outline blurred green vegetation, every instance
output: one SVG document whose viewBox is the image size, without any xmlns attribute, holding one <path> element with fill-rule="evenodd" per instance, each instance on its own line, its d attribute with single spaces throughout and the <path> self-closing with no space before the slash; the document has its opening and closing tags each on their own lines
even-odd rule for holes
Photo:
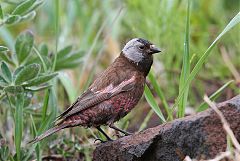
<svg viewBox="0 0 240 161">
<path fill-rule="evenodd" d="M 180 82 L 180 76 L 182 71 L 183 59 L 189 62 L 188 73 L 192 70 L 211 44 L 224 29 L 234 16 L 238 14 L 240 6 L 240 0 L 189 0 L 119 0 L 105 0 L 101 1 L 95 0 L 73 0 L 69 1 L 59 0 L 29 0 L 25 1 L 17 0 L 4 0 L 0 2 L 3 15 L 0 11 L 0 54 L 1 59 L 0 96 L 0 160 L 26 160 L 35 159 L 39 160 L 51 157 L 67 159 L 91 160 L 92 151 L 95 147 L 94 138 L 100 135 L 95 129 L 86 129 L 79 127 L 66 130 L 44 140 L 40 144 L 32 145 L 27 144 L 32 138 L 50 127 L 56 115 L 69 106 L 89 85 L 96 75 L 102 71 L 117 57 L 125 43 L 131 38 L 140 37 L 147 39 L 162 48 L 162 54 L 155 55 L 152 70 L 149 76 L 150 85 L 145 91 L 145 96 L 131 113 L 119 122 L 118 126 L 134 132 L 145 128 L 154 126 L 166 121 L 189 114 L 189 109 L 201 111 L 207 108 L 202 99 L 205 93 L 217 101 L 222 101 L 230 98 L 240 93 L 240 29 L 240 25 L 236 26 L 222 37 L 202 66 L 200 71 L 189 86 L 188 98 L 181 109 L 181 103 L 176 110 L 184 110 L 176 116 L 176 112 L 172 107 L 186 81 L 187 76 Z M 111 130 L 105 127 L 105 131 L 111 135 L 116 134 Z M 184 43 L 189 45 L 189 53 L 184 47 Z M 24 49 L 22 44 L 29 46 L 30 50 Z M 28 55 L 21 57 L 19 56 L 22 51 Z M 188 15 L 187 9 L 188 2 L 191 2 Z M 189 17 L 189 25 L 186 18 Z"/>
</svg>

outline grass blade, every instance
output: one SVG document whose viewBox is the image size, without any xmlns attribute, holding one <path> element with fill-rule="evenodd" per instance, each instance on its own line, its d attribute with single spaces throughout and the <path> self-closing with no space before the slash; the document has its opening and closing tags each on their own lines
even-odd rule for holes
<svg viewBox="0 0 240 161">
<path fill-rule="evenodd" d="M 147 85 L 145 86 L 144 95 L 147 101 L 151 107 L 159 117 L 162 122 L 166 122 L 166 120 L 163 115 L 157 103 L 154 98 L 154 97 L 151 92 Z"/>
<path fill-rule="evenodd" d="M 226 83 L 220 88 L 209 97 L 211 101 L 213 101 L 217 98 L 218 98 L 222 91 L 227 87 L 233 82 L 235 81 L 231 80 Z M 197 108 L 197 112 L 200 112 L 206 110 L 208 108 L 208 104 L 205 102 L 204 102 Z"/>
<path fill-rule="evenodd" d="M 192 81 L 201 69 L 203 64 L 205 63 L 213 48 L 217 43 L 223 35 L 224 35 L 234 27 L 240 22 L 240 11 L 229 23 L 224 29 L 213 42 L 206 51 L 201 57 L 193 69 L 188 78 L 185 82 L 182 89 L 179 94 L 177 98 L 173 107 L 174 108 L 179 104 L 181 100 L 184 95 L 184 92 L 188 86 Z"/>
<path fill-rule="evenodd" d="M 167 113 L 169 120 L 173 120 L 173 116 L 171 112 L 170 108 L 167 102 L 162 90 L 158 84 L 156 78 L 155 78 L 153 73 L 151 70 L 148 76 L 149 79 L 152 85 L 158 96 L 162 102 L 164 108 Z"/>
<path fill-rule="evenodd" d="M 37 136 L 37 131 L 36 126 L 34 122 L 34 120 L 31 114 L 30 115 L 32 127 L 32 130 L 34 138 Z M 38 142 L 35 148 L 37 159 L 39 161 L 41 157 L 41 151 L 39 143 Z"/>
<path fill-rule="evenodd" d="M 39 135 L 48 128 L 51 123 L 53 120 L 54 116 L 53 115 L 55 114 L 51 113 L 46 119 L 42 121 L 41 125 L 37 132 L 37 135 Z M 39 144 L 38 142 L 37 144 L 33 144 L 29 150 L 26 156 L 23 161 L 27 161 L 30 159 L 27 159 L 31 156 L 35 149 Z"/>
<path fill-rule="evenodd" d="M 3 13 L 1 5 L 0 6 L 0 18 L 2 21 L 3 17 Z"/>
<path fill-rule="evenodd" d="M 67 93 L 69 101 L 70 101 L 70 103 L 74 102 L 76 98 L 76 92 L 77 92 L 73 84 L 73 83 L 67 74 L 68 73 L 60 72 L 59 73 L 59 77 L 58 77 L 65 89 Z"/>
<path fill-rule="evenodd" d="M 53 62 L 52 71 L 55 71 L 56 64 L 57 58 L 58 45 L 59 35 L 59 15 L 60 17 L 59 12 L 59 2 L 60 4 L 59 0 L 55 0 L 55 36 L 56 34 L 55 43 L 55 51 L 54 58 Z"/>
<path fill-rule="evenodd" d="M 179 87 L 179 91 L 181 91 L 183 88 L 185 81 L 188 77 L 190 73 L 190 62 L 189 45 L 189 32 L 190 24 L 190 0 L 188 0 L 187 13 L 186 23 L 185 36 L 184 47 L 183 62 L 182 71 L 181 71 Z M 185 113 L 185 109 L 187 102 L 189 90 L 190 83 L 186 85 L 186 87 L 183 92 L 184 92 L 183 97 L 181 98 L 179 106 L 178 105 L 177 115 L 179 118 L 182 117 L 184 117 Z"/>
<path fill-rule="evenodd" d="M 138 132 L 142 131 L 143 129 L 147 127 L 147 124 L 149 121 L 154 112 L 152 109 L 148 112 L 148 114 L 147 115 L 141 124 L 139 129 Z"/>
<path fill-rule="evenodd" d="M 17 158 L 18 161 L 21 161 L 21 142 L 22 138 L 23 124 L 23 111 L 24 99 L 24 95 L 22 94 L 18 94 L 17 97 L 17 101 L 15 101 L 19 103 L 16 104 L 15 117 L 15 146 L 16 150 Z"/>
<path fill-rule="evenodd" d="M 49 88 L 46 92 L 45 90 L 44 103 L 42 109 L 42 121 L 44 121 L 47 115 L 47 110 L 48 106 L 49 98 L 50 89 Z"/>
</svg>

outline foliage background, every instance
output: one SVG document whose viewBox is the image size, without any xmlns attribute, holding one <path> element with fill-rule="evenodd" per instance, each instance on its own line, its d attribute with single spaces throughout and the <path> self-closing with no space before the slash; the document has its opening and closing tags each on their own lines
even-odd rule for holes
<svg viewBox="0 0 240 161">
<path fill-rule="evenodd" d="M 79 127 L 66 130 L 48 138 L 37 145 L 28 145 L 27 142 L 50 126 L 55 116 L 71 104 L 88 86 L 97 74 L 104 70 L 118 55 L 126 42 L 134 37 L 146 38 L 163 49 L 162 54 L 155 55 L 154 64 L 152 68 L 152 75 L 150 88 L 151 92 L 144 92 L 148 102 L 157 114 L 153 112 L 144 97 L 133 111 L 125 118 L 119 122 L 118 126 L 125 128 L 133 132 L 160 124 L 163 120 L 158 118 L 161 114 L 155 111 L 159 106 L 166 119 L 171 119 L 165 106 L 172 107 L 179 93 L 179 89 L 181 85 L 180 78 L 185 51 L 184 46 L 187 33 L 189 34 L 189 51 L 190 71 L 203 54 L 229 22 L 239 11 L 240 4 L 239 0 L 191 0 L 189 20 L 190 24 L 189 31 L 186 30 L 187 6 L 188 0 L 140 0 L 123 0 L 119 1 L 109 0 L 100 1 L 96 0 L 74 0 L 68 1 L 58 0 L 44 1 L 37 0 L 33 2 L 44 2 L 33 10 L 37 15 L 30 16 L 24 21 L 11 24 L 0 24 L 0 45 L 8 47 L 10 59 L 14 60 L 16 37 L 28 29 L 34 37 L 34 45 L 37 51 L 42 55 L 47 67 L 45 69 L 34 48 L 27 59 L 22 65 L 25 66 L 32 63 L 39 63 L 41 67 L 40 76 L 57 72 L 58 76 L 45 83 L 52 86 L 39 92 L 33 92 L 27 106 L 23 106 L 23 127 L 19 155 L 15 155 L 16 151 L 16 133 L 16 107 L 10 107 L 7 97 L 2 97 L 0 107 L 0 126 L 1 142 L 0 147 L 1 159 L 20 160 L 39 159 L 51 156 L 68 159 L 91 160 L 91 153 L 94 148 L 94 138 L 100 135 L 95 129 L 89 130 Z M 240 63 L 240 40 L 240 28 L 238 24 L 220 40 L 194 80 L 189 86 L 189 95 L 184 114 L 193 114 L 203 101 L 203 94 L 211 95 L 224 85 L 228 87 L 214 94 L 218 95 L 217 101 L 223 101 L 240 93 Z M 0 3 L 5 19 L 20 4 L 21 0 L 5 0 Z M 22 64 L 9 64 L 10 70 L 14 71 Z M 113 135 L 115 131 L 105 128 L 109 135 Z M 152 85 L 154 80 L 158 86 Z M 175 118 L 175 112 L 173 111 L 172 117 Z"/>
</svg>

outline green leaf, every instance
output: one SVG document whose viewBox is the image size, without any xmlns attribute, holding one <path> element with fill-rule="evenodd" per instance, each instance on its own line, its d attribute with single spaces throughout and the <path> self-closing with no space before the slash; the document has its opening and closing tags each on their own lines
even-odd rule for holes
<svg viewBox="0 0 240 161">
<path fill-rule="evenodd" d="M 3 19 L 3 13 L 1 5 L 0 6 L 0 19 Z"/>
<path fill-rule="evenodd" d="M 179 106 L 180 100 L 181 102 L 183 95 L 184 97 L 184 91 L 188 88 L 189 84 L 193 81 L 196 76 L 201 69 L 204 63 L 205 63 L 211 52 L 214 47 L 223 35 L 224 35 L 234 27 L 238 24 L 240 23 L 240 11 L 229 23 L 224 29 L 213 42 L 208 48 L 198 61 L 191 72 L 184 84 L 181 91 L 180 91 L 178 96 L 173 107 L 174 109 L 178 104 Z"/>
<path fill-rule="evenodd" d="M 80 61 L 83 56 L 84 56 L 84 52 L 82 51 L 78 51 L 80 52 L 74 52 L 69 55 L 66 57 L 65 57 L 64 61 L 58 61 L 58 63 L 62 63 L 66 61 L 67 62 L 75 62 Z"/>
<path fill-rule="evenodd" d="M 26 1 L 22 1 L 19 5 L 18 4 L 11 14 L 14 15 L 23 15 L 29 11 L 31 7 L 35 2 L 37 0 L 24 0 Z"/>
<path fill-rule="evenodd" d="M 4 87 L 7 86 L 8 83 L 7 82 L 0 74 L 0 87 Z"/>
<path fill-rule="evenodd" d="M 72 45 L 68 46 L 62 49 L 57 53 L 58 57 L 57 56 L 57 61 L 63 60 L 67 55 L 71 53 L 72 49 L 72 46 L 70 46 Z"/>
<path fill-rule="evenodd" d="M 4 23 L 5 21 L 5 24 L 11 25 L 9 24 L 14 24 L 18 23 L 21 19 L 21 16 L 17 15 L 10 15 L 5 19 Z"/>
<path fill-rule="evenodd" d="M 13 94 L 22 93 L 24 90 L 22 86 L 8 86 L 3 89 L 6 93 L 10 93 Z"/>
<path fill-rule="evenodd" d="M 159 107 L 152 94 L 150 90 L 147 85 L 145 86 L 144 95 L 147 101 L 151 107 L 159 117 L 162 122 L 166 122 L 166 120 L 163 115 Z"/>
<path fill-rule="evenodd" d="M 41 65 L 37 64 L 33 63 L 35 64 L 31 64 L 24 67 L 19 73 L 16 77 L 15 84 L 17 85 L 22 84 L 22 83 L 30 80 L 34 78 L 39 74 L 40 70 L 40 66 Z"/>
<path fill-rule="evenodd" d="M 29 31 L 24 31 L 26 32 L 21 33 L 17 38 L 15 45 L 15 48 L 19 64 L 20 64 L 27 58 L 31 51 L 33 46 L 34 40 L 33 34 Z"/>
<path fill-rule="evenodd" d="M 48 54 L 48 48 L 46 44 L 44 43 L 42 43 L 39 47 L 39 51 L 41 55 L 47 56 Z"/>
<path fill-rule="evenodd" d="M 36 92 L 44 90 L 49 88 L 53 86 L 51 85 L 43 85 L 45 86 L 33 87 L 26 87 L 25 90 L 33 92 Z"/>
<path fill-rule="evenodd" d="M 15 81 L 17 76 L 18 75 L 20 71 L 24 69 L 24 66 L 21 66 L 19 67 L 14 71 L 13 76 L 13 81 Z"/>
<path fill-rule="evenodd" d="M 9 64 L 14 65 L 14 62 L 10 59 L 12 58 L 8 58 L 10 57 L 5 53 L 7 52 L 0 52 L 0 58 L 4 61 Z"/>
<path fill-rule="evenodd" d="M 45 83 L 53 78 L 59 74 L 57 73 L 52 73 L 52 74 L 40 76 L 36 78 L 26 82 L 27 83 L 23 85 L 26 87 L 35 86 Z"/>
<path fill-rule="evenodd" d="M 83 57 L 85 52 L 81 51 L 73 52 L 71 52 L 72 48 L 72 46 L 67 46 L 67 47 L 63 49 L 60 51 L 59 52 L 57 56 L 56 69 L 57 70 L 71 68 L 73 68 L 77 66 L 83 61 L 82 58 Z"/>
<path fill-rule="evenodd" d="M 36 1 L 31 7 L 28 11 L 29 13 L 34 10 L 38 8 L 38 7 L 44 3 L 44 0 L 36 0 Z"/>
<path fill-rule="evenodd" d="M 77 60 L 79 61 L 69 62 L 61 63 L 57 63 L 55 70 L 58 71 L 59 70 L 73 68 L 78 66 L 83 60 Z"/>
<path fill-rule="evenodd" d="M 5 62 L 2 62 L 1 66 L 2 74 L 2 75 L 8 83 L 11 83 L 12 81 L 12 75 L 10 70 L 8 66 Z"/>
<path fill-rule="evenodd" d="M 32 20 L 36 15 L 36 12 L 34 11 L 31 12 L 21 17 L 21 22 L 24 21 L 28 20 Z"/>
<path fill-rule="evenodd" d="M 0 101 L 6 97 L 6 93 L 5 92 L 1 92 L 0 95 Z"/>
<path fill-rule="evenodd" d="M 23 94 L 18 94 L 17 97 L 17 101 L 15 113 L 15 131 L 14 138 L 16 150 L 17 156 L 17 160 L 20 161 L 21 159 L 21 143 L 23 131 L 23 111 L 24 99 Z"/>
<path fill-rule="evenodd" d="M 233 82 L 235 81 L 232 80 L 230 81 L 229 81 L 226 83 L 220 88 L 209 97 L 211 101 L 213 101 L 220 96 L 221 92 Z M 208 104 L 205 102 L 201 103 L 201 105 L 197 108 L 197 112 L 200 112 L 206 110 L 208 108 Z"/>
<path fill-rule="evenodd" d="M 24 95 L 24 106 L 25 108 L 29 106 L 33 97 L 33 93 L 31 92 L 25 92 Z"/>
<path fill-rule="evenodd" d="M 5 144 L 1 144 L 0 153 L 0 159 L 1 161 L 5 161 L 9 159 L 8 158 L 10 153 L 8 146 Z M 0 138 L 1 140 L 1 136 Z"/>
<path fill-rule="evenodd" d="M 7 47 L 3 46 L 0 45 L 0 52 L 9 51 L 9 49 Z"/>
</svg>

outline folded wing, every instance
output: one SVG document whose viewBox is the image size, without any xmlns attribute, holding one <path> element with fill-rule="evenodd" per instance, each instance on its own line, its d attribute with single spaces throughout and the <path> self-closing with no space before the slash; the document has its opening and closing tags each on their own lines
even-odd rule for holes
<svg viewBox="0 0 240 161">
<path fill-rule="evenodd" d="M 76 102 L 75 102 L 66 110 L 61 114 L 58 116 L 56 121 L 60 120 L 64 120 L 69 117 L 80 112 L 96 105 L 104 101 L 109 99 L 114 96 L 122 92 L 124 92 L 129 91 L 133 89 L 135 84 L 134 81 L 135 77 L 133 76 L 131 79 L 123 81 L 118 85 L 114 87 L 113 86 L 112 84 L 111 84 L 105 88 L 99 91 L 94 91 L 90 89 L 89 89 L 85 92 L 78 98 Z"/>
</svg>

